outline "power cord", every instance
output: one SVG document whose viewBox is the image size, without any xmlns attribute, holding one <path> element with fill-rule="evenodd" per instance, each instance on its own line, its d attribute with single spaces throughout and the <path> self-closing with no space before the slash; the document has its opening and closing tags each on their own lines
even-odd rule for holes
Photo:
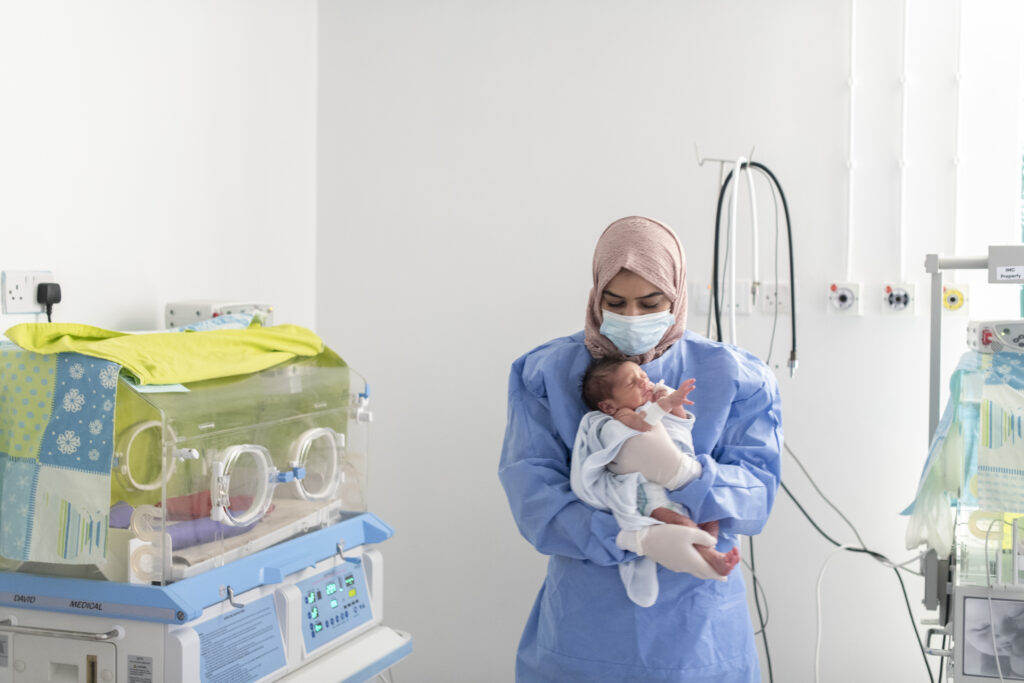
<svg viewBox="0 0 1024 683">
<path fill-rule="evenodd" d="M 767 601 L 763 586 L 758 579 L 752 567 L 744 556 L 741 560 L 742 564 L 747 568 L 750 573 L 755 593 L 755 601 L 758 590 L 765 601 L 765 609 L 763 618 L 759 611 L 759 629 L 754 633 L 755 637 L 762 634 L 768 623 L 770 617 L 767 607 Z"/>
<path fill-rule="evenodd" d="M 993 656 L 996 665 L 999 681 L 1003 683 L 1005 679 L 1003 673 L 1000 658 L 999 649 L 995 639 L 996 631 L 996 622 L 994 618 L 994 613 L 992 601 L 992 578 L 989 569 L 989 540 L 993 527 L 997 524 L 1004 525 L 1002 524 L 1012 525 L 1004 519 L 993 519 L 990 522 L 986 531 L 984 552 L 986 581 L 987 589 L 986 593 L 989 617 L 989 630 L 993 651 Z M 998 564 L 999 560 L 997 553 L 996 561 Z M 1001 528 L 1001 535 L 1004 533 Z"/>
<path fill-rule="evenodd" d="M 923 643 L 917 630 L 905 585 L 899 570 L 911 572 L 902 565 L 917 561 L 916 557 L 900 564 L 895 564 L 883 554 L 870 550 L 865 547 L 857 547 L 841 544 L 830 536 L 821 528 L 793 495 L 786 485 L 780 481 L 780 486 L 802 514 L 821 536 L 838 549 L 867 554 L 884 565 L 893 569 L 900 584 L 908 614 L 910 618 L 915 637 L 929 676 L 929 680 L 933 683 L 935 680 L 929 664 Z M 817 671 L 817 647 L 816 649 L 816 673 Z M 822 494 L 823 498 L 832 505 L 830 501 Z"/>
<path fill-rule="evenodd" d="M 780 238 L 779 223 L 779 211 L 777 194 L 771 186 L 771 196 L 773 200 L 774 229 L 773 277 L 774 287 L 773 299 L 775 303 L 773 314 L 772 327 L 769 342 L 769 348 L 765 360 L 765 364 L 770 366 L 776 337 L 777 327 L 779 319 L 779 308 L 778 287 L 779 279 L 778 275 L 779 245 Z"/>
<path fill-rule="evenodd" d="M 773 683 L 774 680 L 770 654 L 770 650 L 768 645 L 766 629 L 767 621 L 767 617 L 762 615 L 760 599 L 758 595 L 756 574 L 754 560 L 754 542 L 752 536 L 748 536 L 749 558 L 749 566 L 754 582 L 754 600 L 761 626 L 760 633 L 764 647 L 766 664 L 768 669 L 769 683 Z M 765 596 L 765 612 L 767 615 L 767 600 Z"/>
<path fill-rule="evenodd" d="M 840 517 L 850 528 L 853 532 L 859 543 L 862 548 L 866 548 L 866 545 L 855 527 L 852 523 L 832 502 L 820 489 L 795 453 L 788 444 L 784 444 L 785 451 L 792 457 L 811 485 L 818 494 Z"/>
<path fill-rule="evenodd" d="M 722 208 L 727 189 L 736 171 L 750 167 L 756 169 L 767 178 L 781 199 L 787 227 L 789 263 L 791 323 L 791 352 L 787 363 L 791 376 L 796 372 L 797 364 L 795 286 L 792 231 L 788 204 L 783 189 L 775 176 L 768 167 L 758 162 L 751 161 L 739 164 L 739 169 L 732 169 L 725 178 L 720 189 L 716 212 L 714 246 L 712 284 L 712 305 L 717 331 L 717 340 L 722 342 L 721 302 L 719 288 L 719 249 Z"/>
</svg>

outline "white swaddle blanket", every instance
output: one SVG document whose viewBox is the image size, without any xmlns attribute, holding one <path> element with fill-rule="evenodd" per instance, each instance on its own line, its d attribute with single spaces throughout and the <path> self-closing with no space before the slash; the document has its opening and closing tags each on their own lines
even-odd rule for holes
<svg viewBox="0 0 1024 683">
<path fill-rule="evenodd" d="M 578 498 L 595 508 L 610 511 L 622 530 L 637 530 L 662 523 L 638 511 L 638 487 L 647 481 L 640 473 L 615 474 L 606 467 L 617 457 L 624 443 L 630 438 L 640 433 L 601 411 L 591 411 L 584 416 L 580 423 L 573 447 L 570 478 L 571 488 Z M 655 603 L 658 594 L 657 563 L 644 555 L 619 565 L 620 576 L 630 599 L 636 604 L 646 607 Z M 672 441 L 684 451 L 683 457 L 692 458 L 688 453 L 692 450 L 690 430 L 692 418 L 686 421 L 668 413 L 661 422 Z"/>
</svg>

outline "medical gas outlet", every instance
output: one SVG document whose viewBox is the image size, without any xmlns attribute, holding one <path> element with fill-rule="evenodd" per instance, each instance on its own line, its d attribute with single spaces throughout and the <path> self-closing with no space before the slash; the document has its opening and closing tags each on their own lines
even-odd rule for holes
<svg viewBox="0 0 1024 683">
<path fill-rule="evenodd" d="M 967 303 L 968 303 L 969 291 L 968 285 L 964 284 L 949 284 L 942 287 L 942 302 L 943 310 L 948 313 L 966 313 L 968 308 Z"/>
<path fill-rule="evenodd" d="M 899 313 L 914 314 L 916 299 L 914 293 L 914 285 L 911 283 L 898 283 L 894 284 L 886 284 L 883 289 L 883 311 L 890 313 Z"/>
<path fill-rule="evenodd" d="M 828 308 L 830 312 L 849 315 L 861 315 L 861 283 L 847 282 L 834 282 L 829 285 Z"/>
</svg>

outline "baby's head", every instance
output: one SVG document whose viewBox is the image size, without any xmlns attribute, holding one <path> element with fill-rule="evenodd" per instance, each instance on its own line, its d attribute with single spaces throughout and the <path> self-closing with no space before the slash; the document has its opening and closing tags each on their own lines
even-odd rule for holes
<svg viewBox="0 0 1024 683">
<path fill-rule="evenodd" d="M 593 361 L 584 374 L 582 382 L 582 393 L 583 399 L 588 408 L 611 414 L 622 408 L 636 409 L 653 399 L 653 385 L 643 370 L 636 363 L 620 359 L 602 358 Z"/>
</svg>

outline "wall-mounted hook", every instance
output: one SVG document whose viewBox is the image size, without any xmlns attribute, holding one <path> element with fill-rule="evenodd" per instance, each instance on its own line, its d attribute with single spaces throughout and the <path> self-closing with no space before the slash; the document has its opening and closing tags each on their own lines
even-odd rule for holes
<svg viewBox="0 0 1024 683">
<path fill-rule="evenodd" d="M 736 160 L 735 158 L 729 159 L 710 157 L 701 157 L 698 144 L 694 142 L 695 153 L 698 165 L 703 166 L 705 162 L 716 162 L 720 164 L 734 164 Z M 748 162 L 753 160 L 755 149 L 756 151 L 756 146 L 752 146 L 749 154 L 746 158 Z"/>
<path fill-rule="evenodd" d="M 731 166 L 736 164 L 736 158 L 728 159 L 709 157 L 701 157 L 698 145 L 694 142 L 695 153 L 698 165 L 703 166 L 705 162 L 717 162 L 719 165 L 719 179 L 718 184 L 720 188 L 724 181 L 725 172 L 724 170 L 727 164 Z M 747 163 L 752 161 L 756 146 L 752 146 L 749 154 L 746 158 Z"/>
</svg>

